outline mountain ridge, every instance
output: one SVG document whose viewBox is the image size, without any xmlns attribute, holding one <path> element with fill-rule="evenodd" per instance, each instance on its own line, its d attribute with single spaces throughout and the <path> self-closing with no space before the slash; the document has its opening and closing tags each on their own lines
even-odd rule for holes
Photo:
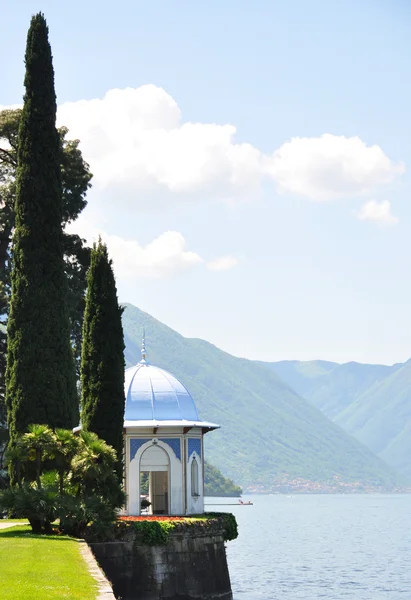
<svg viewBox="0 0 411 600">
<path fill-rule="evenodd" d="M 306 400 L 300 396 L 271 369 L 248 359 L 234 357 L 206 341 L 196 338 L 185 338 L 159 321 L 130 304 L 126 304 L 123 316 L 126 349 L 125 356 L 128 365 L 137 363 L 141 359 L 140 346 L 142 327 L 146 329 L 146 343 L 149 361 L 172 372 L 189 390 L 195 400 L 201 416 L 222 425 L 222 429 L 207 435 L 205 439 L 208 460 L 238 484 L 255 491 L 272 491 L 289 486 L 294 481 L 295 486 L 308 490 L 310 482 L 314 484 L 322 483 L 325 489 L 341 489 L 346 485 L 361 487 L 368 486 L 391 488 L 398 486 L 401 480 L 384 462 L 373 455 L 368 449 L 346 434 Z"/>
<path fill-rule="evenodd" d="M 296 362 L 284 365 L 285 361 L 269 363 L 269 367 L 286 380 L 291 387 L 304 388 L 304 397 L 338 424 L 348 433 L 360 441 L 389 464 L 407 477 L 411 477 L 411 417 L 411 358 L 403 363 L 397 363 L 391 366 L 363 364 L 354 362 L 338 364 L 328 373 L 315 378 L 302 378 L 301 373 L 308 367 Z"/>
</svg>

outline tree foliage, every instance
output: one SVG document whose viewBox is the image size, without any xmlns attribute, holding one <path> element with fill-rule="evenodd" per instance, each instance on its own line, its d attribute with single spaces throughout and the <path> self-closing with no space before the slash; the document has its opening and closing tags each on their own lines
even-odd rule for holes
<svg viewBox="0 0 411 600">
<path fill-rule="evenodd" d="M 63 257 L 64 251 L 62 225 L 64 219 L 61 178 L 61 142 L 55 126 L 56 114 L 56 102 L 51 50 L 48 40 L 48 29 L 42 13 L 32 18 L 27 38 L 24 106 L 21 115 L 17 143 L 17 176 L 15 184 L 15 229 L 13 239 L 12 291 L 7 332 L 8 337 L 6 381 L 6 401 L 11 442 L 34 421 L 40 421 L 54 427 L 73 427 L 78 421 L 78 408 L 74 366 L 67 309 L 67 282 Z"/>
<path fill-rule="evenodd" d="M 5 379 L 6 357 L 6 332 L 5 325 L 0 321 L 0 490 L 5 486 L 7 481 L 4 457 L 5 450 L 8 439 L 7 418 L 7 414 L 5 400 Z M 8 301 L 7 300 L 2 283 L 0 281 L 0 315 L 6 313 Z"/>
<path fill-rule="evenodd" d="M 10 278 L 12 238 L 15 222 L 16 180 L 18 131 L 22 114 L 22 109 L 5 110 L 0 111 L 0 205 L 2 209 L 0 213 L 0 313 L 4 325 L 7 320 L 7 312 L 10 295 Z M 60 161 L 62 192 L 62 226 L 75 220 L 86 206 L 86 195 L 92 176 L 79 148 L 79 140 L 67 140 L 68 129 L 61 126 L 58 130 L 60 149 Z M 84 296 L 86 285 L 86 274 L 89 264 L 89 248 L 84 246 L 84 241 L 77 235 L 64 233 L 63 240 L 66 273 L 69 287 L 68 304 L 72 342 L 75 348 L 75 357 L 79 365 L 81 342 L 82 317 L 84 310 Z M 0 332 L 0 342 L 4 347 L 0 347 L 0 366 L 0 375 L 4 374 L 5 356 L 5 327 Z"/>
<path fill-rule="evenodd" d="M 106 246 L 100 241 L 92 248 L 90 267 L 87 278 L 88 282 L 84 320 L 81 370 L 82 402 L 81 422 L 84 429 L 94 432 L 116 450 L 118 458 L 118 471 L 120 476 L 122 469 L 123 429 L 125 400 L 124 393 L 124 341 L 121 317 L 122 309 L 118 303 L 116 285 L 111 262 L 108 255 Z"/>
</svg>

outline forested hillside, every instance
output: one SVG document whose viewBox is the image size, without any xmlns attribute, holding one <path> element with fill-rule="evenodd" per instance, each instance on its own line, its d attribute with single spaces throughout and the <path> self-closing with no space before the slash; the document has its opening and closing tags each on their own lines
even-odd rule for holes
<svg viewBox="0 0 411 600">
<path fill-rule="evenodd" d="M 205 460 L 204 471 L 204 490 L 206 496 L 235 497 L 241 496 L 242 492 L 241 487 L 236 485 L 231 479 L 224 477 L 221 471 L 206 461 Z"/>
</svg>

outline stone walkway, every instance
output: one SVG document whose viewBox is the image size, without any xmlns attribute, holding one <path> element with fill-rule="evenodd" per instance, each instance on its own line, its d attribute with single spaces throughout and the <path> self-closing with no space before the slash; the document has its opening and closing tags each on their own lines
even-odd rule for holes
<svg viewBox="0 0 411 600">
<path fill-rule="evenodd" d="M 0 519 L 0 530 L 6 529 L 11 527 L 24 525 L 28 525 L 28 523 L 26 522 L 14 522 L 2 523 Z"/>
</svg>

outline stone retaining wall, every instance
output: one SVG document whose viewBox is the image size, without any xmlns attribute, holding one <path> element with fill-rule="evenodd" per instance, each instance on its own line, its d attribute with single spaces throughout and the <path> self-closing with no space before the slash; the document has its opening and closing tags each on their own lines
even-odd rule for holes
<svg viewBox="0 0 411 600">
<path fill-rule="evenodd" d="M 209 531 L 189 530 L 170 532 L 166 546 L 150 546 L 141 544 L 137 539 L 130 541 L 118 541 L 89 544 L 107 578 L 111 581 L 116 598 L 123 600 L 232 600 L 232 594 L 222 530 L 215 530 Z"/>
</svg>

